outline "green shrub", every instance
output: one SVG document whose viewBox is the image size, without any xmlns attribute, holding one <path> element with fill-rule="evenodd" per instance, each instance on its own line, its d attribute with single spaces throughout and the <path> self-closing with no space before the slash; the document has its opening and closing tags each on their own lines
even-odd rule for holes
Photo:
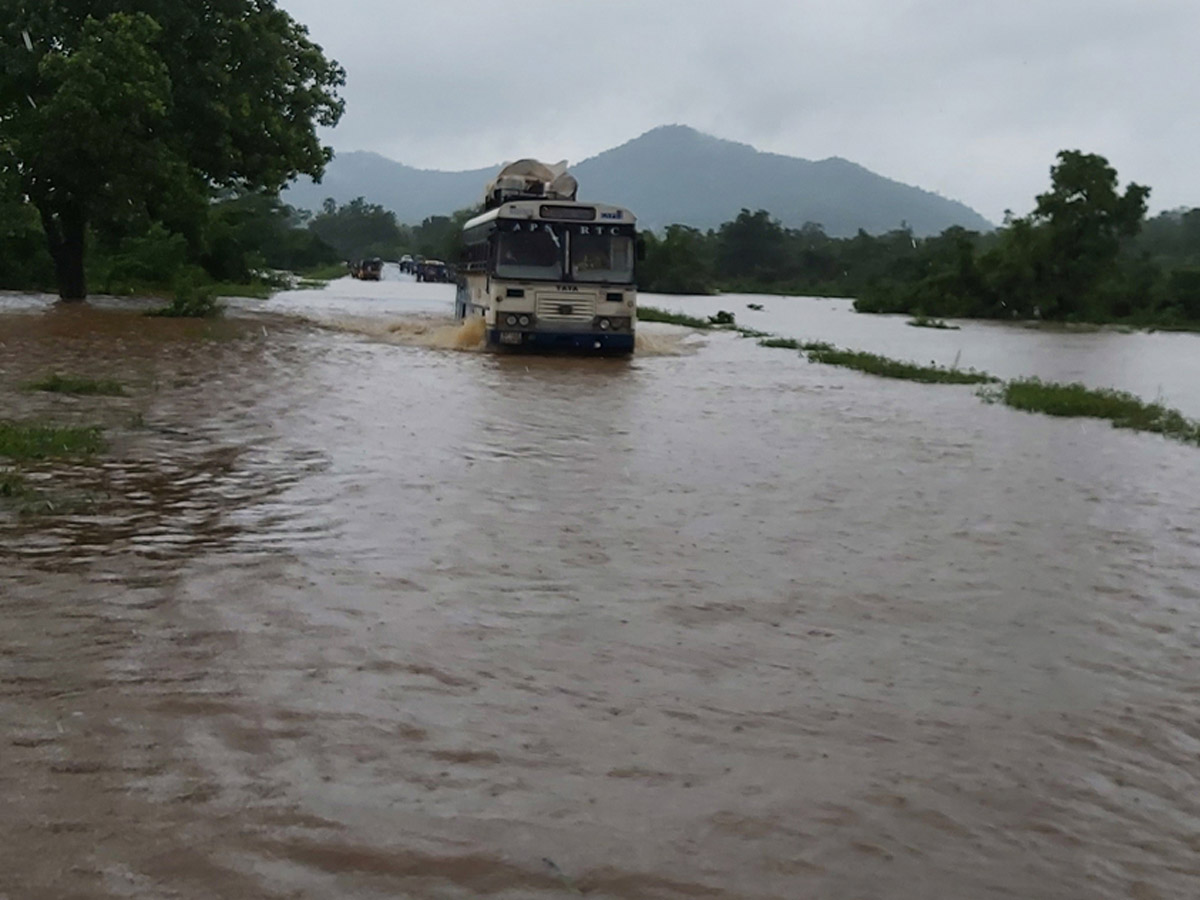
<svg viewBox="0 0 1200 900">
<path fill-rule="evenodd" d="M 216 301 L 216 288 L 208 285 L 201 286 L 197 284 L 195 279 L 189 275 L 183 275 L 176 281 L 174 300 L 166 306 L 147 312 L 149 316 L 180 318 L 210 318 L 220 316 L 224 310 L 224 306 Z"/>
</svg>

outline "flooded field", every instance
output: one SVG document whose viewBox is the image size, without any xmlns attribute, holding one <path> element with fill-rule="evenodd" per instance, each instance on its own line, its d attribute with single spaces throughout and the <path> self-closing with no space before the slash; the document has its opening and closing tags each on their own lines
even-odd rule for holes
<svg viewBox="0 0 1200 900">
<path fill-rule="evenodd" d="M 110 450 L 93 460 L 21 466 L 54 507 L 21 515 L 0 505 L 0 898 L 497 899 L 1053 898 L 1159 900 L 1200 896 L 1200 538 L 1200 450 L 1092 421 L 1054 419 L 982 404 L 970 388 L 892 382 L 817 364 L 730 334 L 651 328 L 631 361 L 500 357 L 475 351 L 446 317 L 453 288 L 389 279 L 240 302 L 218 323 L 148 319 L 118 302 L 63 309 L 40 297 L 0 295 L 0 417 L 105 425 Z M 979 323 L 946 333 L 853 314 L 845 301 L 728 297 L 689 300 L 688 311 L 729 309 L 750 327 L 907 358 L 1120 387 L 1200 415 L 1200 335 L 1061 334 Z M 53 370 L 121 379 L 126 397 L 70 397 L 20 389 Z"/>
</svg>

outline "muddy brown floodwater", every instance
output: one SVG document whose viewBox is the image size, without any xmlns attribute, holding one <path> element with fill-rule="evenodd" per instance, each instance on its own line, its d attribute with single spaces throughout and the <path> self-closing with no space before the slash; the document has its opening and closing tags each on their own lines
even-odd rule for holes
<svg viewBox="0 0 1200 900">
<path fill-rule="evenodd" d="M 319 898 L 325 900 L 412 898 L 731 900 L 994 898 L 1196 898 L 1200 889 L 1200 451 L 1157 437 L 982 405 L 970 389 L 879 380 L 721 333 L 697 340 L 664 328 L 631 361 L 512 358 L 442 349 L 448 292 L 392 279 L 244 303 L 218 324 L 146 319 L 116 303 L 61 310 L 42 297 L 0 298 L 0 416 L 105 424 L 111 448 L 95 460 L 23 466 L 27 479 L 60 500 L 52 512 L 0 515 L 0 897 L 25 898 Z M 888 341 L 917 355 L 1023 375 L 1079 371 L 1096 386 L 1143 387 L 1194 413 L 1200 405 L 1199 336 L 1050 334 L 980 326 L 929 334 L 827 302 L 765 298 L 761 317 L 736 307 L 746 324 L 875 351 Z M 121 378 L 127 398 L 73 398 L 20 391 L 20 384 L 54 370 Z"/>
</svg>

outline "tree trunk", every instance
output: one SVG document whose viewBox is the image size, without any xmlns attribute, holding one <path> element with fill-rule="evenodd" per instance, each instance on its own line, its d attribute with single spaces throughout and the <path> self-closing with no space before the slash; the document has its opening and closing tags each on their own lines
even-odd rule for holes
<svg viewBox="0 0 1200 900">
<path fill-rule="evenodd" d="M 56 211 L 43 201 L 38 207 L 50 252 L 54 262 L 59 295 L 63 301 L 83 301 L 87 295 L 84 260 L 86 224 L 82 212 L 77 206 L 71 205 Z"/>
</svg>

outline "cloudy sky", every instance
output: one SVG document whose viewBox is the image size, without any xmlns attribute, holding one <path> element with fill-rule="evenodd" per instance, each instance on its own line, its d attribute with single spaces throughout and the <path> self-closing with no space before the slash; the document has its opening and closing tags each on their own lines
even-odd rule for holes
<svg viewBox="0 0 1200 900">
<path fill-rule="evenodd" d="M 449 170 L 483 167 L 523 156 L 579 161 L 663 124 L 683 124 L 764 150 L 811 159 L 842 156 L 888 177 L 959 199 L 998 222 L 1006 209 L 1025 214 L 1048 184 L 1048 170 L 1060 148 L 1103 154 L 1116 167 L 1122 179 L 1151 186 L 1151 210 L 1200 205 L 1200 51 L 1200 0 L 737 0 L 429 0 L 419 3 L 400 0 L 278 0 L 347 71 L 346 116 L 325 138 L 337 151 L 371 150 L 412 166 Z"/>
</svg>

